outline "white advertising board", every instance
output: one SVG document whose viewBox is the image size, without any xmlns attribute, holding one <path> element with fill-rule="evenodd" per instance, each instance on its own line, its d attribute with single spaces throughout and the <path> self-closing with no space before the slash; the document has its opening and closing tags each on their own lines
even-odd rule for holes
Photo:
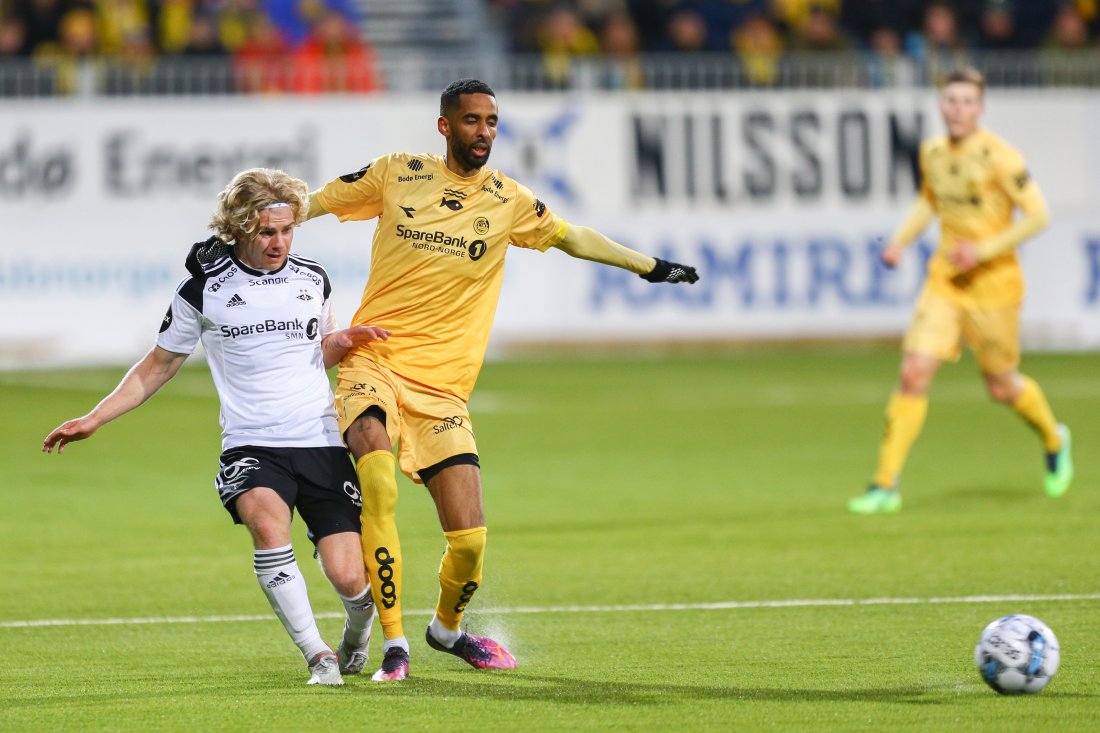
<svg viewBox="0 0 1100 733">
<path fill-rule="evenodd" d="M 824 93 L 570 95 L 506 95 L 500 99 L 502 121 L 491 163 L 527 184 L 561 216 L 598 229 L 629 246 L 697 266 L 703 279 L 693 287 L 652 286 L 624 272 L 569 259 L 561 253 L 512 252 L 492 342 L 499 347 L 523 342 L 839 337 L 899 334 L 904 328 L 936 233 L 930 230 L 896 273 L 876 265 L 875 249 L 902 216 L 915 191 L 914 158 L 920 139 L 941 129 L 931 95 L 844 91 Z M 436 131 L 437 97 L 386 95 L 359 99 L 205 99 L 6 102 L 0 126 L 0 366 L 128 361 L 148 349 L 175 284 L 183 277 L 182 258 L 190 242 L 203 238 L 216 194 L 237 170 L 258 165 L 280 167 L 316 186 L 391 150 L 442 152 L 443 142 Z M 1053 225 L 1021 250 L 1029 286 L 1023 326 L 1026 343 L 1037 348 L 1100 348 L 1100 138 L 1100 100 L 1083 92 L 989 93 L 987 123 L 1021 149 L 1052 206 Z M 325 263 L 333 278 L 338 313 L 345 322 L 353 313 L 369 267 L 370 222 L 341 224 L 326 216 L 299 229 L 294 248 Z"/>
</svg>

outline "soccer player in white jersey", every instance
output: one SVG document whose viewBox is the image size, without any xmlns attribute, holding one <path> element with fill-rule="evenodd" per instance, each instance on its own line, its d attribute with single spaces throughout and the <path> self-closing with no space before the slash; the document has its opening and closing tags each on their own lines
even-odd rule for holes
<svg viewBox="0 0 1100 733">
<path fill-rule="evenodd" d="M 503 278 L 505 255 L 512 245 L 542 251 L 555 248 L 569 255 L 626 269 L 653 283 L 693 283 L 698 279 L 694 268 L 636 253 L 589 228 L 568 224 L 520 183 L 486 165 L 497 130 L 498 112 L 495 93 L 481 81 L 467 79 L 454 82 L 442 93 L 437 128 L 446 141 L 446 155 L 395 153 L 383 156 L 355 172 L 335 179 L 311 194 L 309 217 L 332 213 L 343 221 L 379 218 L 373 241 L 369 277 L 354 324 L 378 323 L 393 331 L 393 338 L 353 348 L 341 362 L 336 396 L 340 428 L 356 461 L 363 492 L 362 530 L 364 555 L 385 639 L 383 664 L 372 679 L 383 681 L 406 679 L 410 654 L 401 618 L 402 558 L 395 518 L 397 495 L 393 447 L 399 445 L 400 468 L 414 480 L 425 484 L 436 506 L 447 545 L 439 569 L 439 596 L 425 636 L 428 645 L 482 669 L 514 668 L 516 659 L 496 641 L 460 629 L 465 608 L 481 586 L 486 536 L 478 453 L 467 404 L 482 363 Z"/>
<path fill-rule="evenodd" d="M 364 665 L 375 611 L 363 565 L 360 538 L 360 489 L 340 436 L 326 371 L 353 346 L 388 337 L 386 330 L 364 325 L 338 330 L 331 308 L 329 279 L 324 269 L 314 261 L 290 253 L 294 231 L 307 212 L 307 186 L 277 169 L 251 169 L 238 174 L 221 194 L 210 227 L 232 247 L 223 247 L 224 254 L 203 266 L 189 256 L 189 276 L 181 282 L 163 320 L 156 344 L 93 410 L 52 430 L 42 443 L 45 452 L 91 436 L 105 423 L 141 405 L 173 376 L 201 339 L 220 399 L 223 451 L 215 486 L 234 522 L 246 525 L 253 539 L 255 575 L 264 594 L 306 661 L 310 674 L 308 684 L 341 685 L 345 674 L 359 673 Z M 291 518 L 295 508 L 304 519 L 326 575 L 339 594 L 348 615 L 337 654 L 321 639 L 291 544 Z"/>
</svg>

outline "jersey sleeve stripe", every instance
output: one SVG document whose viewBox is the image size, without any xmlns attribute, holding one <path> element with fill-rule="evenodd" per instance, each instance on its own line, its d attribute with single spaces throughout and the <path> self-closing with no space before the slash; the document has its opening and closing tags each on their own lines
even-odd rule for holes
<svg viewBox="0 0 1100 733">
<path fill-rule="evenodd" d="M 331 284 L 326 270 L 320 264 L 313 260 L 293 254 L 288 258 L 296 264 L 311 270 L 319 275 L 323 281 L 323 298 L 327 300 L 331 294 Z"/>
<path fill-rule="evenodd" d="M 177 291 L 181 298 L 198 312 L 203 314 L 203 288 L 205 284 L 205 279 L 201 279 L 190 277 L 183 281 Z"/>
</svg>

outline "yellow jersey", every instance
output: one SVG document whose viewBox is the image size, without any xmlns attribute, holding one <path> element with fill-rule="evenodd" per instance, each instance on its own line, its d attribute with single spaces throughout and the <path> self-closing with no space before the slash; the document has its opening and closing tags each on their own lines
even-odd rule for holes
<svg viewBox="0 0 1100 733">
<path fill-rule="evenodd" d="M 449 171 L 442 156 L 395 153 L 378 158 L 358 172 L 336 178 L 311 195 L 315 206 L 338 216 L 341 221 L 379 219 L 372 243 L 370 273 L 353 324 L 377 325 L 393 332 L 388 341 L 376 341 L 350 352 L 346 360 L 363 355 L 409 379 L 468 400 L 482 364 L 502 284 L 505 256 L 509 244 L 543 251 L 561 241 L 568 227 L 525 187 L 497 170 L 485 168 L 467 179 Z"/>
<path fill-rule="evenodd" d="M 920 148 L 921 195 L 940 219 L 941 231 L 938 249 L 929 264 L 928 287 L 961 304 L 969 307 L 994 308 L 1020 304 L 1024 294 L 1023 277 L 1014 247 L 1047 223 L 1047 207 L 1039 188 L 1031 178 L 1021 154 L 997 135 L 980 128 L 960 142 L 953 144 L 945 134 L 925 141 Z M 947 257 L 960 241 L 972 241 L 988 256 L 973 270 L 961 275 Z M 1014 225 L 1014 210 L 1019 208 L 1024 217 Z"/>
</svg>

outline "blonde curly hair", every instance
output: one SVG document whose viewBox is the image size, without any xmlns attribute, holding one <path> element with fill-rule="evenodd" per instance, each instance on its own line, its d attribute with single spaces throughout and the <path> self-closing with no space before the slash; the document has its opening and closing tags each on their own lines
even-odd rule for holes
<svg viewBox="0 0 1100 733">
<path fill-rule="evenodd" d="M 308 186 L 304 181 L 294 178 L 281 170 L 265 168 L 253 168 L 238 173 L 218 196 L 218 203 L 208 226 L 225 242 L 249 241 L 254 237 L 258 228 L 260 211 L 273 204 L 282 203 L 288 204 L 292 211 L 295 225 L 301 224 L 308 212 Z"/>
</svg>

